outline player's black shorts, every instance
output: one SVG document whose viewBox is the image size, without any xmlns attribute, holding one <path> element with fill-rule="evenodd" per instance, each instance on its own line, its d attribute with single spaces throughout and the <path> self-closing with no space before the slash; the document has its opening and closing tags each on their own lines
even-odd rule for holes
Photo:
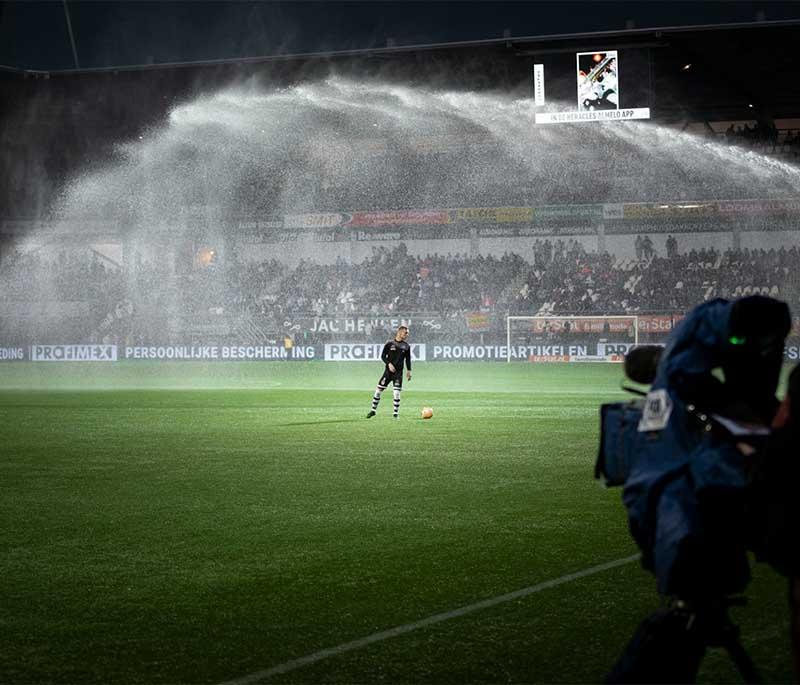
<svg viewBox="0 0 800 685">
<path fill-rule="evenodd" d="M 403 378 L 402 369 L 398 369 L 395 373 L 391 373 L 387 367 L 384 372 L 378 383 L 381 387 L 386 387 L 391 383 L 398 389 L 402 389 Z"/>
</svg>

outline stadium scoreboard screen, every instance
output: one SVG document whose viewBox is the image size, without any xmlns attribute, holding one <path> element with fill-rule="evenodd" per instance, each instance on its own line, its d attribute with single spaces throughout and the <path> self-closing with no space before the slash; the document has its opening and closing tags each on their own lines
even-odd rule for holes
<svg viewBox="0 0 800 685">
<path fill-rule="evenodd" d="M 598 49 L 593 51 L 559 53 L 541 56 L 533 65 L 532 76 L 536 124 L 577 123 L 599 121 L 620 121 L 650 118 L 650 56 L 647 50 Z"/>
</svg>

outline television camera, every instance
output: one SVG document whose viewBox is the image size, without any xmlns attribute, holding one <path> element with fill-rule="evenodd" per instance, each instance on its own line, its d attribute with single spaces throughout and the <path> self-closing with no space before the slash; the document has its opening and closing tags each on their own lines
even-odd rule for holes
<svg viewBox="0 0 800 685">
<path fill-rule="evenodd" d="M 667 607 L 645 620 L 608 678 L 608 682 L 693 682 L 707 646 L 724 646 L 747 682 L 759 682 L 758 674 L 738 641 L 738 629 L 729 619 L 727 607 L 745 602 L 739 595 L 749 583 L 747 502 L 748 456 L 756 453 L 769 434 L 769 426 L 778 404 L 775 395 L 783 361 L 784 341 L 792 325 L 787 304 L 767 297 L 754 296 L 732 301 L 717 299 L 698 305 L 673 330 L 665 347 L 645 346 L 634 349 L 625 359 L 625 374 L 636 386 L 625 385 L 639 399 L 601 406 L 601 441 L 594 475 L 610 486 L 621 486 L 631 533 L 642 554 L 642 566 L 656 576 L 658 592 L 667 599 Z"/>
</svg>

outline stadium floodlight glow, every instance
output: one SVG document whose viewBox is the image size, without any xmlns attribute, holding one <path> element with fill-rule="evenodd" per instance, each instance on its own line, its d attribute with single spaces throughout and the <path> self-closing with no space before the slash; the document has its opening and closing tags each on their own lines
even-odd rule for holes
<svg viewBox="0 0 800 685">
<path fill-rule="evenodd" d="M 506 360 L 510 363 L 512 359 L 536 362 L 622 362 L 628 351 L 639 344 L 639 317 L 635 315 L 558 315 L 538 316 L 506 316 Z M 585 340 L 595 338 L 590 345 Z"/>
<path fill-rule="evenodd" d="M 688 71 L 691 69 L 692 65 L 691 63 L 687 63 L 682 67 L 682 71 Z"/>
</svg>

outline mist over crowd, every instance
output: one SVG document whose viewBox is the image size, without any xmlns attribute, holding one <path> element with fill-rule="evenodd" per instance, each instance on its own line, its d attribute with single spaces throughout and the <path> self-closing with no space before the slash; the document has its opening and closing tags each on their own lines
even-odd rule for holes
<svg viewBox="0 0 800 685">
<path fill-rule="evenodd" d="M 661 251 L 643 248 L 637 256 L 617 258 L 609 253 L 589 252 L 578 240 L 535 240 L 526 257 L 510 251 L 500 256 L 455 254 L 410 255 L 405 244 L 373 248 L 369 259 L 352 264 L 340 259 L 330 265 L 302 259 L 294 267 L 277 260 L 215 262 L 175 277 L 164 262 L 135 260 L 130 271 L 90 252 L 60 252 L 52 261 L 37 253 L 9 255 L 0 269 L 0 305 L 24 307 L 29 314 L 3 330 L 9 344 L 57 343 L 69 338 L 119 344 L 176 344 L 228 339 L 264 344 L 289 336 L 310 343 L 347 339 L 379 340 L 388 335 L 392 321 L 435 317 L 448 323 L 444 328 L 420 333 L 427 339 L 504 339 L 506 315 L 552 316 L 679 315 L 703 300 L 759 294 L 775 297 L 800 307 L 799 246 L 764 249 Z M 365 330 L 351 332 L 316 330 L 311 322 L 298 327 L 297 321 L 359 317 L 375 322 Z M 466 320 L 482 312 L 489 323 L 478 332 L 471 331 Z"/>
</svg>

